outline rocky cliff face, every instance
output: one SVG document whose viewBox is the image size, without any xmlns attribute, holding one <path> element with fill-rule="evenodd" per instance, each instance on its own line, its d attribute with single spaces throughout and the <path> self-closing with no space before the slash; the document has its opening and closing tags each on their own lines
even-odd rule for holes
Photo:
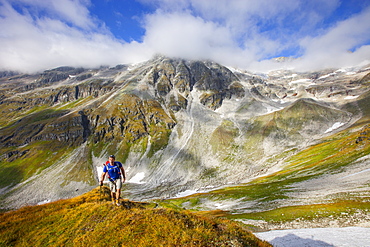
<svg viewBox="0 0 370 247">
<path fill-rule="evenodd" d="M 275 71 L 265 75 L 255 75 L 245 71 L 239 71 L 208 61 L 190 61 L 158 57 L 150 61 L 133 66 L 120 65 L 115 67 L 90 70 L 79 68 L 63 67 L 32 75 L 18 75 L 7 72 L 0 79 L 0 122 L 1 176 L 0 190 L 3 200 L 3 207 L 16 207 L 20 205 L 71 196 L 88 190 L 95 186 L 97 173 L 109 154 L 114 153 L 126 168 L 129 182 L 126 186 L 124 196 L 134 199 L 171 197 L 184 190 L 197 190 L 248 181 L 251 177 L 265 174 L 281 165 L 285 159 L 331 135 L 355 125 L 366 125 L 369 120 L 369 109 L 358 101 L 364 99 L 369 89 L 369 67 L 344 70 L 323 71 L 308 73 L 297 73 L 290 71 Z M 40 186 L 46 180 L 48 186 Z"/>
</svg>

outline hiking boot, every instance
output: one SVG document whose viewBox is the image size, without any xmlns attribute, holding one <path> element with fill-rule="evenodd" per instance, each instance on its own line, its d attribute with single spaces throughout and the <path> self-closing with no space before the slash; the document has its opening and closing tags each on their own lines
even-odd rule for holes
<svg viewBox="0 0 370 247">
<path fill-rule="evenodd" d="M 121 206 L 121 202 L 120 204 L 119 200 L 116 200 L 116 206 Z"/>
</svg>

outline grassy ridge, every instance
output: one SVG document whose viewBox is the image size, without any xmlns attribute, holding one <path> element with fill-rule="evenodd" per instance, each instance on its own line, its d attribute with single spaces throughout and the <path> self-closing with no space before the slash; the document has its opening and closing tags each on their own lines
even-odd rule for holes
<svg viewBox="0 0 370 247">
<path fill-rule="evenodd" d="M 71 199 L 62 200 L 42 205 L 24 207 L 18 210 L 0 214 L 0 246 L 50 246 L 262 246 L 270 246 L 269 244 L 258 239 L 239 223 L 223 219 L 218 219 L 195 214 L 188 211 L 183 211 L 161 208 L 156 208 L 156 204 L 123 201 L 123 206 L 117 207 L 109 203 L 109 190 L 102 186 L 101 190 L 97 188 L 81 196 Z"/>
</svg>

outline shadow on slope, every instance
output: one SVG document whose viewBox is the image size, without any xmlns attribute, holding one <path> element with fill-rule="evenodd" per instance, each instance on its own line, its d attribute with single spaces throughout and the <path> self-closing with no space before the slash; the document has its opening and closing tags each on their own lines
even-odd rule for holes
<svg viewBox="0 0 370 247">
<path fill-rule="evenodd" d="M 334 247 L 334 245 L 330 244 L 320 240 L 316 240 L 308 238 L 302 238 L 293 234 L 290 233 L 282 237 L 277 237 L 270 241 L 274 246 L 286 246 L 286 244 L 289 244 L 289 246 L 307 246 L 326 247 Z"/>
</svg>

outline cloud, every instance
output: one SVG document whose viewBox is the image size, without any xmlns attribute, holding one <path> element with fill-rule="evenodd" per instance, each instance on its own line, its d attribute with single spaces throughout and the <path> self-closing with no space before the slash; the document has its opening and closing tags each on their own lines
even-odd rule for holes
<svg viewBox="0 0 370 247">
<path fill-rule="evenodd" d="M 155 51 L 163 54 L 191 59 L 209 59 L 216 58 L 225 50 L 229 52 L 239 52 L 237 45 L 233 40 L 229 30 L 228 29 L 213 22 L 208 22 L 199 17 L 195 17 L 187 13 L 163 13 L 160 11 L 147 17 L 146 26 L 145 25 L 147 31 L 144 39 L 144 43 Z"/>
<path fill-rule="evenodd" d="M 367 8 L 359 14 L 349 19 L 340 22 L 335 26 L 328 30 L 323 35 L 315 37 L 308 37 L 301 40 L 301 46 L 305 48 L 305 52 L 302 65 L 313 69 L 317 69 L 321 67 L 348 66 L 362 62 L 365 57 L 369 62 L 370 58 L 370 53 L 367 52 L 366 46 L 360 46 L 362 44 L 370 41 L 370 8 Z M 364 48 L 353 52 L 351 51 L 355 48 Z M 315 61 L 315 64 L 310 65 L 308 61 Z"/>
<path fill-rule="evenodd" d="M 151 3 L 163 8 L 147 18 L 145 28 L 147 32 L 143 42 L 154 50 L 167 55 L 196 59 L 208 58 L 228 65 L 262 71 L 277 69 L 281 67 L 307 70 L 343 66 L 356 65 L 364 61 L 369 57 L 365 44 L 370 41 L 369 33 L 369 7 L 358 14 L 334 24 L 326 21 L 342 3 L 337 0 L 323 1 L 274 1 L 270 0 L 254 1 L 237 1 L 220 0 L 215 4 L 210 1 L 202 0 L 183 0 L 178 5 L 174 5 L 165 0 L 158 0 Z M 292 59 L 284 63 L 277 63 L 269 59 L 285 53 L 300 59 Z M 355 52 L 350 52 L 354 47 L 358 47 Z"/>
<path fill-rule="evenodd" d="M 13 1 L 16 7 L 18 3 L 21 6 L 31 6 L 23 11 L 29 12 L 34 16 L 40 16 L 44 15 L 43 12 L 47 12 L 47 15 L 52 17 L 55 19 L 59 19 L 73 26 L 85 29 L 93 29 L 95 26 L 94 19 L 91 18 L 88 8 L 90 5 L 90 0 L 57 0 L 59 1 L 51 0 L 17 0 Z"/>
<path fill-rule="evenodd" d="M 0 30 L 3 30 L 0 35 L 0 69 L 7 70 L 13 70 L 27 72 L 34 72 L 65 65 L 71 66 L 98 67 L 102 65 L 115 65 L 122 62 L 126 50 L 122 41 L 115 39 L 111 33 L 102 25 L 91 17 L 86 7 L 82 3 L 84 2 L 66 0 L 58 1 L 45 1 L 37 0 L 27 1 L 23 0 L 22 4 L 30 4 L 32 7 L 18 11 L 8 1 L 1 1 L 0 10 Z M 49 15 L 43 15 L 45 11 Z"/>
<path fill-rule="evenodd" d="M 164 13 L 183 12 L 202 19 L 206 22 L 214 24 L 228 29 L 231 39 L 236 42 L 239 47 L 255 54 L 256 58 L 261 59 L 274 55 L 293 46 L 297 46 L 296 40 L 308 34 L 313 35 L 316 28 L 327 15 L 333 12 L 338 5 L 339 0 L 330 0 L 326 1 L 316 0 L 307 1 L 299 0 L 287 0 L 283 1 L 269 0 L 252 1 L 248 0 L 218 0 L 216 5 L 214 2 L 206 0 L 183 0 L 178 4 L 172 4 L 167 0 L 141 0 L 150 3 L 162 9 Z M 216 34 L 213 39 L 219 38 Z"/>
<path fill-rule="evenodd" d="M 123 63 L 133 63 L 147 60 L 156 54 L 192 59 L 210 59 L 223 64 L 251 70 L 265 71 L 278 68 L 282 66 L 305 70 L 358 64 L 369 59 L 370 8 L 365 6 L 364 11 L 333 23 L 328 21 L 341 3 L 339 0 L 320 1 L 288 0 L 283 1 L 269 0 L 254 1 L 250 0 L 219 0 L 215 5 L 213 1 L 203 0 L 180 0 L 175 2 L 170 0 L 140 0 L 141 3 L 154 6 L 155 10 L 146 14 L 141 22 L 145 32 L 141 42 L 135 41 L 128 43 L 115 37 L 105 25 L 104 21 L 98 19 L 90 12 L 91 2 L 87 0 L 0 0 L 0 69 L 33 72 L 65 65 L 87 67 L 112 66 Z M 299 58 L 286 63 L 271 62 L 270 58 L 284 55 Z"/>
</svg>

